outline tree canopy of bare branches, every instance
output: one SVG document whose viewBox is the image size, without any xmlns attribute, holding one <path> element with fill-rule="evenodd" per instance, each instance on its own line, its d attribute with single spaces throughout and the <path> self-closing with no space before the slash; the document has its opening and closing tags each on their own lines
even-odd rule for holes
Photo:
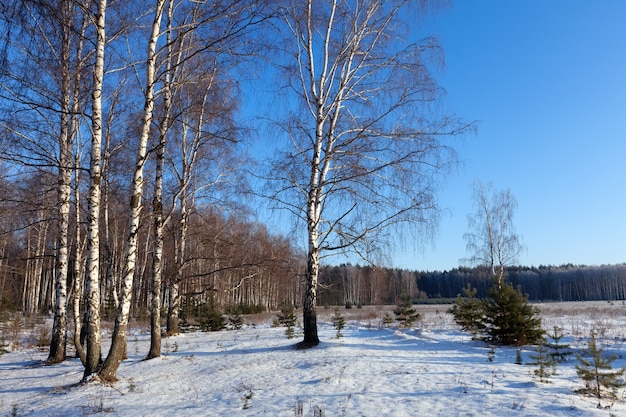
<svg viewBox="0 0 626 417">
<path fill-rule="evenodd" d="M 320 260 L 324 253 L 355 253 L 367 261 L 391 238 L 389 231 L 402 224 L 416 230 L 430 226 L 436 220 L 437 206 L 435 195 L 438 177 L 455 162 L 454 153 L 445 138 L 464 132 L 469 127 L 439 108 L 439 99 L 443 93 L 432 76 L 432 68 L 441 58 L 441 49 L 433 37 L 416 38 L 409 17 L 416 18 L 426 9 L 424 2 L 360 0 L 351 2 L 335 0 L 309 1 L 303 2 L 291 1 L 282 9 L 283 27 L 281 74 L 288 82 L 282 90 L 291 104 L 289 113 L 278 122 L 288 140 L 271 170 L 277 183 L 273 197 L 279 207 L 287 209 L 306 226 L 308 246 L 307 292 L 304 302 L 304 344 L 318 344 L 315 305 Z"/>
<path fill-rule="evenodd" d="M 523 249 L 520 235 L 516 233 L 513 222 L 513 218 L 518 202 L 510 190 L 497 190 L 492 183 L 486 185 L 477 180 L 473 186 L 473 194 L 475 210 L 473 214 L 468 215 L 468 224 L 469 230 L 464 236 L 467 243 L 467 249 L 470 254 L 468 260 L 471 264 L 488 267 L 493 278 L 498 284 L 502 284 L 506 267 L 514 265 L 518 261 L 518 257 Z"/>
</svg>

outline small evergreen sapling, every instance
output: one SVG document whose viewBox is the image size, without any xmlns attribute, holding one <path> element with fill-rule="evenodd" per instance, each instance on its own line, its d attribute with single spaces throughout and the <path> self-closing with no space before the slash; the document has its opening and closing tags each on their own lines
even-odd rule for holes
<svg viewBox="0 0 626 417">
<path fill-rule="evenodd" d="M 556 364 L 546 343 L 540 343 L 535 348 L 535 353 L 530 355 L 531 362 L 526 363 L 536 367 L 533 371 L 534 375 L 539 378 L 539 381 L 543 383 L 550 383 L 550 377 L 556 374 Z"/>
<path fill-rule="evenodd" d="M 538 310 L 529 304 L 526 295 L 522 294 L 520 288 L 515 288 L 510 284 L 496 280 L 489 291 L 486 299 L 475 299 L 477 290 L 469 285 L 463 290 L 463 296 L 459 295 L 455 304 L 449 311 L 454 317 L 455 322 L 467 331 L 471 331 L 475 339 L 479 337 L 489 343 L 504 345 L 520 346 L 539 343 L 543 338 L 544 332 L 541 326 L 541 320 L 538 316 Z"/>
<path fill-rule="evenodd" d="M 550 354 L 553 360 L 557 363 L 561 363 L 566 361 L 568 356 L 572 354 L 572 352 L 569 344 L 562 343 L 561 340 L 564 336 L 562 332 L 562 329 L 557 326 L 554 326 L 552 333 L 548 333 L 548 339 L 545 343 L 550 350 Z"/>
<path fill-rule="evenodd" d="M 206 305 L 201 317 L 200 322 L 201 329 L 204 331 L 220 331 L 226 328 L 226 320 L 224 316 L 219 308 L 212 298 Z"/>
<path fill-rule="evenodd" d="M 284 304 L 281 308 L 280 312 L 277 316 L 278 325 L 286 327 L 285 333 L 288 339 L 293 338 L 295 332 L 294 330 L 297 320 L 297 318 L 295 314 L 293 305 L 289 304 Z"/>
<path fill-rule="evenodd" d="M 344 328 L 345 324 L 345 319 L 340 313 L 338 308 L 335 308 L 334 312 L 334 316 L 332 317 L 332 321 L 333 325 L 337 331 L 336 337 L 338 338 L 342 337 L 341 330 Z"/>
<path fill-rule="evenodd" d="M 413 306 L 412 300 L 408 294 L 403 293 L 394 311 L 395 317 L 396 315 L 396 320 L 400 322 L 402 327 L 409 327 L 421 318 L 419 314 Z"/>
<path fill-rule="evenodd" d="M 538 316 L 538 310 L 532 307 L 527 301 L 527 296 L 523 295 L 520 288 L 515 289 L 511 284 L 506 283 L 501 285 L 493 285 L 489 291 L 489 295 L 484 304 L 484 316 L 483 323 L 488 342 L 504 345 L 511 345 L 518 346 L 541 343 L 545 333 L 541 327 L 541 320 Z"/>
<path fill-rule="evenodd" d="M 382 322 L 384 327 L 390 327 L 394 320 L 393 319 L 393 318 L 389 312 L 388 311 L 383 315 Z"/>
<path fill-rule="evenodd" d="M 584 355 L 576 354 L 577 358 L 580 363 L 576 365 L 576 370 L 578 375 L 583 380 L 585 387 L 577 391 L 584 394 L 593 395 L 599 399 L 605 396 L 612 398 L 616 398 L 616 390 L 626 385 L 622 377 L 625 373 L 626 369 L 622 368 L 616 371 L 612 371 L 612 362 L 617 359 L 617 355 L 613 355 L 609 357 L 603 357 L 604 349 L 598 347 L 595 338 L 595 330 L 592 328 L 587 348 L 583 350 Z"/>
<path fill-rule="evenodd" d="M 463 290 L 463 296 L 458 295 L 455 303 L 449 311 L 453 316 L 456 323 L 461 326 L 463 330 L 472 332 L 474 338 L 483 328 L 484 304 L 482 300 L 475 298 L 477 292 L 477 288 L 472 288 L 469 282 Z"/>
<path fill-rule="evenodd" d="M 238 330 L 242 328 L 243 324 L 243 318 L 238 313 L 234 313 L 234 314 L 229 315 L 228 320 L 229 318 L 229 329 L 236 330 Z"/>
</svg>

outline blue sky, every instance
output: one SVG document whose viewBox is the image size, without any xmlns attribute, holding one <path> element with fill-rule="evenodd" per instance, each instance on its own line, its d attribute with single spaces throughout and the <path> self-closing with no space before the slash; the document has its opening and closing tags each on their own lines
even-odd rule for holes
<svg viewBox="0 0 626 417">
<path fill-rule="evenodd" d="M 428 31 L 437 35 L 445 51 L 446 66 L 438 78 L 447 92 L 447 106 L 466 119 L 478 121 L 477 133 L 460 141 L 456 146 L 463 163 L 439 195 L 444 210 L 440 225 L 432 245 L 421 249 L 409 245 L 393 257 L 393 266 L 424 270 L 444 270 L 459 266 L 459 260 L 467 255 L 463 235 L 467 230 L 467 215 L 472 212 L 471 185 L 474 180 L 492 181 L 497 189 L 509 188 L 519 201 L 514 223 L 527 248 L 519 260 L 522 265 L 622 263 L 626 261 L 626 59 L 626 2 L 601 0 L 596 2 L 573 0 L 529 1 L 457 0 L 451 9 L 435 16 L 429 21 Z"/>
<path fill-rule="evenodd" d="M 453 143 L 463 163 L 449 178 L 438 196 L 442 210 L 441 222 L 432 242 L 422 245 L 403 242 L 390 257 L 391 266 L 421 270 L 448 270 L 459 266 L 467 255 L 463 235 L 468 231 L 467 217 L 473 210 L 471 184 L 477 179 L 501 189 L 510 189 L 519 202 L 514 222 L 526 248 L 519 260 L 521 265 L 606 264 L 626 262 L 626 23 L 626 0 L 585 1 L 581 0 L 456 0 L 450 9 L 430 15 L 425 21 L 416 22 L 415 30 L 438 37 L 445 53 L 446 64 L 437 77 L 441 86 L 447 91 L 446 106 L 466 120 L 477 122 L 477 132 Z M 270 92 L 259 86 L 246 91 L 246 107 L 254 113 L 265 106 L 262 97 Z M 279 215 L 270 220 L 272 230 L 282 229 L 287 219 Z M 263 130 L 259 138 L 272 136 L 271 130 Z M 280 106 L 279 99 L 269 107 Z M 262 141 L 267 149 L 271 142 Z"/>
</svg>

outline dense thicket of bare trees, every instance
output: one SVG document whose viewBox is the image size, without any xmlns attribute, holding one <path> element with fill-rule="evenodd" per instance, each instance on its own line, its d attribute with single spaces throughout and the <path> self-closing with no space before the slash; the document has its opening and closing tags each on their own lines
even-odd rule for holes
<svg viewBox="0 0 626 417">
<path fill-rule="evenodd" d="M 236 205 L 241 199 L 236 190 L 243 190 L 241 139 L 234 121 L 238 83 L 233 70 L 253 54 L 257 45 L 253 31 L 272 13 L 262 1 L 189 2 L 175 1 L 136 2 L 16 0 L 3 3 L 0 9 L 0 59 L 0 120 L 2 155 L 2 272 L 0 306 L 26 313 L 54 312 L 53 338 L 48 363 L 65 360 L 68 310 L 71 301 L 76 352 L 84 362 L 86 378 L 98 371 L 103 379 L 114 379 L 116 366 L 125 354 L 125 334 L 129 316 L 152 310 L 155 320 L 152 332 L 160 337 L 160 306 L 166 304 L 177 328 L 179 310 L 211 301 L 226 306 L 235 303 L 273 308 L 285 300 L 295 304 L 299 291 L 295 278 L 299 269 L 291 243 L 247 219 L 247 209 Z M 114 346 L 103 366 L 100 348 L 100 319 L 111 319 L 116 311 Z M 144 187 L 152 172 L 158 173 L 154 188 Z M 280 290 L 282 284 L 294 287 L 289 296 Z M 143 208 L 153 196 L 152 212 Z M 158 343 L 149 356 L 159 355 Z"/>
</svg>

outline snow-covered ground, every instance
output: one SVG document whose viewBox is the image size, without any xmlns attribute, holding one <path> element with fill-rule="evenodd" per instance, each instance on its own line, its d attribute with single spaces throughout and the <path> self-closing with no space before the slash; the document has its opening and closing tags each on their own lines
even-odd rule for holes
<svg viewBox="0 0 626 417">
<path fill-rule="evenodd" d="M 341 310 L 348 322 L 340 339 L 329 321 L 333 310 L 320 310 L 320 346 L 307 350 L 295 350 L 292 345 L 300 339 L 287 339 L 283 328 L 271 328 L 271 318 L 247 318 L 249 324 L 240 330 L 208 333 L 188 333 L 163 340 L 163 357 L 149 361 L 142 361 L 149 347 L 149 336 L 144 328 L 135 328 L 129 338 L 128 359 L 122 363 L 118 373 L 119 381 L 111 386 L 93 382 L 80 386 L 83 369 L 78 359 L 71 359 L 59 365 L 41 366 L 48 353 L 26 345 L 0 356 L 0 416 L 239 416 L 477 416 L 626 416 L 623 390 L 619 391 L 620 401 L 598 400 L 575 393 L 582 384 L 575 371 L 575 357 L 560 365 L 550 384 L 541 383 L 533 375 L 533 366 L 515 364 L 516 349 L 497 347 L 492 361 L 488 360 L 489 346 L 473 340 L 454 325 L 444 306 L 418 306 L 423 316 L 422 323 L 415 329 L 384 328 L 380 326 L 381 311 L 370 308 Z M 626 348 L 626 307 L 621 302 L 540 304 L 545 329 L 561 326 L 566 336 L 563 340 L 577 350 L 584 347 L 592 325 L 598 330 L 598 342 L 607 352 L 623 356 Z M 523 361 L 528 361 L 533 348 L 522 349 Z M 626 360 L 620 358 L 613 363 L 616 368 L 626 365 Z"/>
</svg>

